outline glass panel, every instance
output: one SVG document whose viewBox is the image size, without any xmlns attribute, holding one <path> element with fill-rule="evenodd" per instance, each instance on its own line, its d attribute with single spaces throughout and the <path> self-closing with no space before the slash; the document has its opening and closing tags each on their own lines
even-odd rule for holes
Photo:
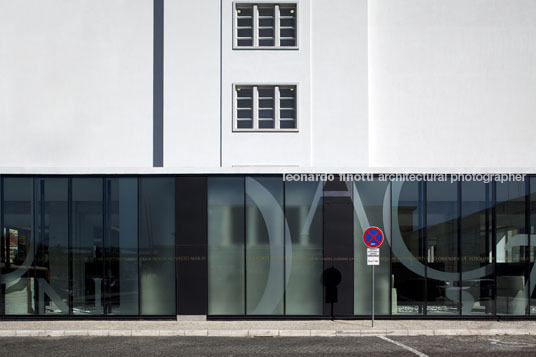
<svg viewBox="0 0 536 357">
<path fill-rule="evenodd" d="M 251 120 L 238 120 L 237 123 L 237 128 L 240 129 L 252 129 L 253 127 L 253 121 Z"/>
<path fill-rule="evenodd" d="M 467 181 L 461 183 L 461 195 L 462 201 L 461 210 L 461 237 L 460 242 L 462 273 L 461 293 L 462 297 L 462 315 L 489 315 L 494 313 L 494 306 L 495 286 L 491 226 L 492 222 L 491 215 L 491 184 Z"/>
<path fill-rule="evenodd" d="M 209 283 L 208 290 L 209 297 L 208 308 L 210 315 L 243 315 L 245 311 L 245 294 L 244 245 L 244 177 L 208 177 L 208 279 Z"/>
<path fill-rule="evenodd" d="M 323 311 L 323 287 L 319 279 L 323 271 L 323 245 L 322 182 L 296 182 L 285 182 L 285 212 L 288 231 L 285 240 L 286 251 L 285 256 L 285 263 L 287 280 L 286 287 L 286 315 L 321 315 Z"/>
<path fill-rule="evenodd" d="M 35 269 L 34 256 L 33 231 L 33 178 L 4 178 L 4 200 L 3 204 L 4 210 L 4 226 L 2 230 L 3 249 L 2 254 L 1 287 L 4 298 L 5 310 L 5 315 L 26 315 L 35 313 L 35 295 L 37 286 L 34 276 Z"/>
<path fill-rule="evenodd" d="M 422 231 L 424 224 L 423 193 L 423 186 L 421 182 L 412 182 L 392 181 L 392 287 L 392 314 L 407 314 L 412 315 L 424 313 L 424 295 L 426 287 L 425 274 L 425 256 L 423 236 Z"/>
<path fill-rule="evenodd" d="M 99 178 L 72 178 L 72 243 L 71 247 L 73 276 L 73 315 L 103 315 L 103 273 L 104 269 L 103 248 L 103 180 Z"/>
<path fill-rule="evenodd" d="M 239 46 L 252 46 L 253 42 L 253 40 L 251 39 L 238 39 L 237 44 Z"/>
<path fill-rule="evenodd" d="M 281 120 L 280 123 L 280 128 L 283 129 L 295 129 L 296 127 L 296 121 L 294 120 Z"/>
<path fill-rule="evenodd" d="M 368 182 L 357 181 L 353 185 L 354 215 L 354 315 L 368 315 L 372 313 L 372 266 L 367 266 L 367 248 L 363 242 L 363 234 L 368 227 L 373 226 L 380 228 L 384 235 L 384 241 L 380 249 L 380 265 L 374 267 L 375 273 L 375 313 L 379 315 L 389 315 L 390 293 L 390 281 L 391 277 L 390 268 L 390 249 L 388 235 L 388 227 L 384 227 L 384 203 L 389 201 L 390 190 L 387 182 L 374 181 Z"/>
<path fill-rule="evenodd" d="M 105 243 L 106 253 L 105 291 L 106 295 L 106 313 L 117 315 L 138 315 L 138 212 L 137 207 L 138 195 L 137 178 L 106 179 L 107 195 L 106 193 L 107 214 L 106 237 Z"/>
<path fill-rule="evenodd" d="M 237 46 L 253 46 L 253 40 L 253 5 L 249 4 L 237 6 L 236 12 L 237 20 Z"/>
<path fill-rule="evenodd" d="M 38 284 L 38 311 L 39 315 L 48 314 L 69 314 L 69 296 L 68 225 L 68 179 L 62 178 L 36 179 L 36 224 L 37 228 L 36 241 L 37 250 L 35 261 L 35 274 Z"/>
<path fill-rule="evenodd" d="M 536 291 L 535 287 L 536 283 L 536 267 L 535 263 L 536 247 L 536 181 L 536 177 L 531 177 L 530 180 L 530 229 L 529 227 L 530 238 L 529 242 L 530 246 L 529 254 L 530 264 L 530 315 L 535 317 L 536 313 Z M 525 180 L 529 180 L 529 178 L 525 178 Z"/>
<path fill-rule="evenodd" d="M 457 183 L 433 181 L 427 183 L 427 215 L 426 219 L 427 225 L 426 229 L 427 243 L 427 310 L 427 314 L 458 314 L 460 302 L 459 272 L 458 239 L 458 196 Z"/>
<path fill-rule="evenodd" d="M 525 230 L 525 182 L 513 182 L 496 183 L 496 251 L 497 291 L 496 304 L 497 314 L 514 315 L 523 315 L 527 314 L 528 298 L 528 261 L 529 257 L 528 242 L 528 237 Z"/>
<path fill-rule="evenodd" d="M 273 5 L 269 6 L 258 6 L 259 24 L 258 30 L 259 42 L 259 46 L 274 46 L 274 9 L 276 8 Z"/>
<path fill-rule="evenodd" d="M 139 255 L 140 263 L 139 267 L 140 277 L 140 315 L 176 315 L 175 260 L 175 181 L 173 177 L 159 178 L 141 177 L 140 182 L 140 232 Z"/>
<path fill-rule="evenodd" d="M 296 38 L 295 34 L 296 28 L 296 10 L 295 6 L 290 6 L 280 5 L 280 46 L 296 46 Z"/>
<path fill-rule="evenodd" d="M 247 314 L 252 315 L 275 314 L 281 316 L 284 312 L 283 305 L 284 273 L 284 245 L 283 188 L 282 177 L 248 177 L 246 179 L 246 260 Z"/>
</svg>

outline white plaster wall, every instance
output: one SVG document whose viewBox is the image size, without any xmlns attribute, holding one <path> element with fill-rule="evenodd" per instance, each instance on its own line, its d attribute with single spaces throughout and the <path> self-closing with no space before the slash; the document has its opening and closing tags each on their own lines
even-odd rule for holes
<svg viewBox="0 0 536 357">
<path fill-rule="evenodd" d="M 369 1 L 370 135 L 370 166 L 419 167 L 486 167 L 497 168 L 520 167 L 536 167 L 536 140 L 534 140 L 536 104 L 536 0 L 376 0 Z"/>
<path fill-rule="evenodd" d="M 312 43 L 311 59 L 312 63 L 312 93 L 311 104 L 313 116 L 312 154 L 312 165 L 319 167 L 342 167 L 346 166 L 363 167 L 368 165 L 368 105 L 367 86 L 368 82 L 367 67 L 367 0 L 342 0 L 332 1 L 325 0 L 321 1 L 312 1 L 312 25 L 311 29 Z"/>
<path fill-rule="evenodd" d="M 222 80 L 222 155 L 224 167 L 243 166 L 310 166 L 311 128 L 312 117 L 310 103 L 311 92 L 310 81 L 310 0 L 298 0 L 298 50 L 249 50 L 239 49 L 233 50 L 232 23 L 233 0 L 222 0 L 222 63 L 223 67 Z M 233 84 L 294 84 L 298 84 L 298 132 L 232 132 L 232 98 Z"/>
<path fill-rule="evenodd" d="M 152 0 L 0 0 L 0 136 L 0 167 L 131 167 L 152 165 Z"/>
<path fill-rule="evenodd" d="M 164 6 L 164 121 L 164 167 L 218 167 L 220 163 L 220 0 L 197 0 L 193 1 L 167 0 Z"/>
</svg>

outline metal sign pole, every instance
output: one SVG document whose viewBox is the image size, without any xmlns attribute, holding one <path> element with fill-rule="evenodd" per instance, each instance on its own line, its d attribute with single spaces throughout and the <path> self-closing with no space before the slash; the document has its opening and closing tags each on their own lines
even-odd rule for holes
<svg viewBox="0 0 536 357">
<path fill-rule="evenodd" d="M 374 270 L 375 266 L 373 264 L 372 267 L 372 327 L 374 327 L 374 302 L 375 298 L 374 289 Z"/>
</svg>

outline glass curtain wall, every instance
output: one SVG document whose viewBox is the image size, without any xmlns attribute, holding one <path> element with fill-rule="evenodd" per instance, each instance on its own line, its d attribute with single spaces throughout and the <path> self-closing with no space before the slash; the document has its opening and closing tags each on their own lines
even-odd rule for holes
<svg viewBox="0 0 536 357">
<path fill-rule="evenodd" d="M 175 256 L 175 177 L 141 177 L 140 182 L 140 195 L 139 218 L 140 225 L 139 244 L 139 265 L 140 315 L 176 315 Z"/>
<path fill-rule="evenodd" d="M 385 204 L 390 208 L 390 183 L 378 181 L 365 182 L 359 181 L 353 183 L 354 225 L 354 315 L 368 315 L 372 313 L 371 301 L 372 297 L 372 266 L 367 266 L 367 248 L 363 242 L 363 233 L 368 227 L 373 226 L 380 228 L 384 234 L 384 241 L 380 248 L 380 265 L 375 267 L 375 283 L 374 287 L 375 305 L 375 315 L 389 315 L 390 299 L 394 292 L 390 291 L 391 280 L 390 253 L 390 209 L 384 210 Z"/>
<path fill-rule="evenodd" d="M 285 182 L 285 215 L 287 227 L 285 231 L 285 268 L 286 272 L 285 311 L 287 315 L 321 315 L 323 311 L 323 287 L 320 280 L 323 270 L 323 241 L 322 182 Z"/>
<path fill-rule="evenodd" d="M 529 314 L 532 316 L 536 316 L 536 291 L 535 287 L 536 283 L 536 266 L 535 262 L 536 248 L 536 183 L 536 177 L 531 177 L 530 179 L 528 192 L 530 193 L 529 201 L 530 207 L 529 237 L 529 247 L 530 273 L 529 277 L 530 285 L 530 301 Z"/>
<path fill-rule="evenodd" d="M 104 315 L 103 287 L 104 271 L 104 214 L 103 210 L 104 194 L 104 180 L 100 178 L 72 178 L 72 238 L 71 245 L 72 275 L 73 315 Z"/>
<path fill-rule="evenodd" d="M 232 176 L 228 177 L 209 177 L 208 181 L 209 311 L 209 315 L 321 315 L 323 307 L 323 289 L 320 278 L 323 270 L 322 213 L 322 185 L 318 182 L 284 182 L 280 176 Z"/>
<path fill-rule="evenodd" d="M 106 297 L 106 314 L 113 315 L 138 315 L 138 224 L 138 191 L 137 178 L 115 178 L 106 180 L 106 199 L 105 260 L 105 276 L 104 285 Z"/>
<path fill-rule="evenodd" d="M 0 181 L 0 313 L 4 315 L 83 316 L 171 316 L 176 314 L 175 222 L 175 177 L 35 176 L 1 176 Z M 352 291 L 355 316 L 370 314 L 370 268 L 365 264 L 366 250 L 361 238 L 365 227 L 378 225 L 385 233 L 385 242 L 381 249 L 382 262 L 376 270 L 376 314 L 483 317 L 497 315 L 536 316 L 535 269 L 536 179 L 535 175 L 524 182 L 454 182 L 378 181 L 353 183 L 354 233 L 354 287 Z M 254 176 L 208 176 L 208 315 L 322 316 L 324 306 L 321 279 L 324 260 L 322 182 L 285 181 L 278 175 Z"/>
<path fill-rule="evenodd" d="M 393 315 L 423 315 L 426 298 L 426 264 L 425 245 L 423 232 L 424 228 L 424 184 L 420 182 L 414 182 L 392 181 L 392 202 L 391 206 L 392 228 L 392 261 L 391 265 L 392 273 L 392 304 L 391 309 Z"/>
<path fill-rule="evenodd" d="M 41 178 L 35 180 L 36 204 L 36 243 L 35 272 L 34 277 L 37 281 L 37 311 L 39 315 L 65 315 L 69 314 L 69 276 L 70 272 L 69 265 L 69 229 L 68 178 Z"/>
<path fill-rule="evenodd" d="M 526 199 L 524 182 L 506 182 L 495 184 L 496 188 L 495 225 L 496 238 L 495 242 L 496 248 L 496 313 L 500 315 L 525 315 L 528 311 L 528 275 L 529 260 L 528 237 L 526 229 Z"/>
<path fill-rule="evenodd" d="M 209 283 L 208 290 L 209 297 L 208 314 L 213 315 L 245 315 L 245 279 L 244 240 L 244 188 L 245 184 L 244 177 L 208 177 L 208 279 Z"/>
<path fill-rule="evenodd" d="M 461 182 L 461 207 L 460 230 L 461 276 L 462 282 L 461 287 L 462 315 L 489 315 L 494 314 L 495 300 L 494 302 L 495 292 L 494 265 L 492 228 L 492 187 L 491 183 L 471 181 Z"/>
<path fill-rule="evenodd" d="M 426 296 L 427 300 L 427 314 L 458 314 L 460 305 L 459 270 L 460 261 L 458 251 L 458 183 L 433 181 L 425 183 L 426 187 L 426 240 L 427 284 Z"/>
<path fill-rule="evenodd" d="M 1 268 L 1 283 L 4 307 L 4 314 L 9 315 L 27 315 L 36 313 L 35 299 L 37 286 L 34 276 L 35 270 L 34 258 L 35 254 L 35 247 L 33 234 L 34 230 L 34 211 L 33 178 L 5 177 L 3 181 L 3 213 Z"/>
<path fill-rule="evenodd" d="M 283 182 L 281 177 L 259 177 L 247 176 L 245 180 L 246 206 L 245 227 L 246 253 L 246 314 L 251 315 L 284 315 L 285 264 L 283 196 Z"/>
</svg>

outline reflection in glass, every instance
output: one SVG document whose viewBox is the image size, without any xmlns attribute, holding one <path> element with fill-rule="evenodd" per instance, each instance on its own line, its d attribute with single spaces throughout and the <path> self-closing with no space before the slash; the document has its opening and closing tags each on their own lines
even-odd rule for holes
<svg viewBox="0 0 536 357">
<path fill-rule="evenodd" d="M 244 265 L 244 177 L 208 177 L 208 292 L 209 296 L 208 311 L 210 315 L 241 315 L 245 314 L 244 277 L 245 272 Z"/>
<path fill-rule="evenodd" d="M 496 267 L 497 272 L 496 283 L 497 294 L 496 303 L 497 314 L 514 315 L 523 315 L 527 314 L 528 298 L 528 291 L 527 287 L 528 277 L 528 262 L 529 258 L 528 239 L 525 229 L 525 182 L 519 182 L 511 181 L 502 183 L 496 183 L 496 258 L 497 262 Z"/>
<path fill-rule="evenodd" d="M 493 271 L 493 256 L 491 226 L 492 222 L 491 213 L 491 183 L 464 181 L 461 185 L 461 233 L 460 242 L 462 273 L 461 295 L 462 299 L 462 315 L 489 315 L 494 313 L 495 281 Z M 474 273 L 480 271 L 484 273 Z"/>
<path fill-rule="evenodd" d="M 286 307 L 285 314 L 290 315 L 321 315 L 323 311 L 323 290 L 320 279 L 323 269 L 322 259 L 323 255 L 322 227 L 322 182 L 296 182 L 285 182 L 285 213 L 290 235 L 290 248 L 288 244 L 288 238 L 286 242 L 285 264 L 288 280 L 286 286 Z"/>
<path fill-rule="evenodd" d="M 366 228 L 373 226 L 380 228 L 384 234 L 384 242 L 380 248 L 380 255 L 381 261 L 379 266 L 375 266 L 375 313 L 379 315 L 389 315 L 390 294 L 394 294 L 394 289 L 390 292 L 390 282 L 391 276 L 389 263 L 390 259 L 390 251 L 389 240 L 387 236 L 390 232 L 388 227 L 384 226 L 383 213 L 383 207 L 386 196 L 390 191 L 387 182 L 376 181 L 366 182 L 358 181 L 353 184 L 354 188 L 353 196 L 354 206 L 359 207 L 354 212 L 354 315 L 367 315 L 372 313 L 371 301 L 372 297 L 372 266 L 367 266 L 367 248 L 363 242 L 363 234 Z"/>
<path fill-rule="evenodd" d="M 281 177 L 254 177 L 246 176 L 246 257 L 247 315 L 261 315 L 268 314 L 283 315 L 284 277 L 284 227 L 283 204 L 283 182 Z"/>
<path fill-rule="evenodd" d="M 140 315 L 176 315 L 175 260 L 175 179 L 171 177 L 162 178 L 142 177 L 140 181 L 140 206 L 139 210 L 140 228 L 139 256 L 140 292 Z"/>
<path fill-rule="evenodd" d="M 26 315 L 35 313 L 35 294 L 37 286 L 34 276 L 34 269 L 33 218 L 33 178 L 4 178 L 4 207 L 4 216 L 2 232 L 1 273 L 0 278 L 6 315 Z"/>
<path fill-rule="evenodd" d="M 423 236 L 424 217 L 423 198 L 423 186 L 421 182 L 412 182 L 392 181 L 392 254 L 392 314 L 408 314 L 412 315 L 424 313 L 424 307 L 426 282 L 425 277 L 425 254 Z"/>
<path fill-rule="evenodd" d="M 47 178 L 45 179 L 36 179 L 35 183 L 36 195 L 36 241 L 35 274 L 38 284 L 38 311 L 39 315 L 48 314 L 69 314 L 69 296 L 68 225 L 68 179 L 62 178 Z"/>
<path fill-rule="evenodd" d="M 459 272 L 458 236 L 458 212 L 457 183 L 433 181 L 427 182 L 426 219 L 426 238 L 427 278 L 427 314 L 458 314 L 460 297 L 459 274 L 452 274 Z M 432 275 L 432 269 L 438 272 Z M 451 274 L 442 274 L 443 272 Z"/>
<path fill-rule="evenodd" d="M 106 258 L 104 287 L 106 296 L 106 314 L 125 315 L 138 315 L 138 259 L 137 194 L 138 190 L 136 178 L 106 179 L 106 216 L 105 249 Z"/>
<path fill-rule="evenodd" d="M 103 315 L 103 273 L 104 269 L 103 248 L 103 180 L 99 178 L 72 178 L 72 243 L 71 247 L 73 276 L 73 315 Z"/>
</svg>

